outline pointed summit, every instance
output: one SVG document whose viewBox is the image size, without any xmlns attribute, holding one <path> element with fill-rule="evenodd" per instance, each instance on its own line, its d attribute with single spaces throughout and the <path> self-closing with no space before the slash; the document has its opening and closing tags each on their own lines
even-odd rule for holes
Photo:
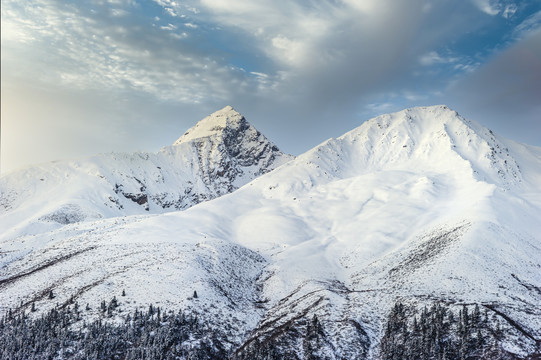
<svg viewBox="0 0 541 360">
<path fill-rule="evenodd" d="M 254 127 L 246 121 L 245 117 L 230 106 L 226 106 L 201 120 L 175 141 L 171 149 L 189 147 L 196 154 L 199 167 L 199 172 L 205 186 L 210 187 L 219 186 L 218 194 L 230 192 L 258 176 L 267 172 L 292 159 L 292 156 L 285 154 Z"/>
<path fill-rule="evenodd" d="M 283 153 L 270 141 L 254 127 L 238 112 L 229 105 L 203 119 L 183 134 L 178 140 L 174 142 L 173 146 L 189 144 L 195 145 L 200 157 L 211 164 L 211 173 L 216 166 L 221 173 L 227 170 L 235 173 L 234 177 L 243 172 L 242 168 L 256 166 L 254 175 L 250 178 L 258 176 L 291 159 L 291 156 Z"/>
<path fill-rule="evenodd" d="M 224 133 L 227 129 L 237 132 L 240 130 L 246 130 L 249 128 L 254 128 L 249 124 L 248 124 L 243 115 L 238 112 L 228 105 L 222 109 L 215 112 L 201 120 L 194 126 L 188 130 L 178 139 L 172 144 L 175 145 L 197 139 L 215 136 L 219 136 Z"/>
</svg>

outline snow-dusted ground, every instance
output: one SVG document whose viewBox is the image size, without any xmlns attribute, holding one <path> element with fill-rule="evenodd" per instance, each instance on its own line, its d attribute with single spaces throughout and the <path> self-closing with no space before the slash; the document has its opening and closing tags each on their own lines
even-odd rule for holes
<svg viewBox="0 0 541 360">
<path fill-rule="evenodd" d="M 94 306 L 126 290 L 126 297 L 120 298 L 122 308 L 128 310 L 151 303 L 170 308 L 189 308 L 199 312 L 202 317 L 229 330 L 234 347 L 253 337 L 266 335 L 291 319 L 317 315 L 332 336 L 334 356 L 354 356 L 356 325 L 344 321 L 351 320 L 363 328 L 372 341 L 372 355 L 377 353 L 376 343 L 383 330 L 385 316 L 397 300 L 420 304 L 439 299 L 450 304 L 482 304 L 500 311 L 534 339 L 541 340 L 541 149 L 505 140 L 476 123 L 466 120 L 444 105 L 406 110 L 374 118 L 340 138 L 329 140 L 232 193 L 181 211 L 161 215 L 129 216 L 74 223 L 57 228 L 5 234 L 0 238 L 0 312 L 12 308 L 28 308 L 33 301 L 43 311 L 74 296 L 79 303 Z M 522 336 L 520 344 L 511 336 L 506 346 L 517 353 L 533 351 L 536 341 Z M 196 128 L 183 137 L 206 135 L 204 128 Z M 51 288 L 57 296 L 53 301 L 46 297 Z M 98 316 L 98 309 L 92 309 L 88 316 Z M 6 203 L 18 204 L 16 198 Z M 195 289 L 199 297 L 191 298 Z"/>
</svg>

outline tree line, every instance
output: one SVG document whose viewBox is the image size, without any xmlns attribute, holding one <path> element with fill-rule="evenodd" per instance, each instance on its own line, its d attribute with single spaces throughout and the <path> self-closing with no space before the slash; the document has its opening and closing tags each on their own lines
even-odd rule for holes
<svg viewBox="0 0 541 360">
<path fill-rule="evenodd" d="M 81 308 L 76 303 L 63 308 L 57 307 L 39 317 L 33 317 L 23 313 L 15 315 L 10 311 L 0 320 L 0 360 L 54 359 L 121 359 L 125 360 L 142 359 L 226 359 L 228 355 L 217 333 L 203 324 L 197 317 L 180 311 L 176 313 L 163 311 L 158 307 L 151 305 L 144 311 L 137 310 L 123 317 L 121 324 L 105 321 L 100 318 L 90 322 L 81 321 Z M 111 317 L 118 304 L 117 298 L 113 298 L 109 303 L 103 302 L 99 306 L 105 317 Z"/>
</svg>

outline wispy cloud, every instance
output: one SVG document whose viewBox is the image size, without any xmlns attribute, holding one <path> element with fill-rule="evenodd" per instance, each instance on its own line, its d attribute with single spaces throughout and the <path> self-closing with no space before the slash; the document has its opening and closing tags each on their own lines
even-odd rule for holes
<svg viewBox="0 0 541 360">
<path fill-rule="evenodd" d="M 507 5 L 506 5 L 502 13 L 502 16 L 507 19 L 510 18 L 517 12 L 518 8 L 516 4 L 509 4 Z"/>
<path fill-rule="evenodd" d="M 520 9 L 515 2 L 511 0 L 472 0 L 474 5 L 480 10 L 484 13 L 491 16 L 501 15 L 504 19 L 510 19 Z"/>
<path fill-rule="evenodd" d="M 160 29 L 164 30 L 173 31 L 177 29 L 178 27 L 170 23 L 168 23 L 168 24 L 164 26 L 160 26 Z"/>
<path fill-rule="evenodd" d="M 495 0 L 473 0 L 474 4 L 483 12 L 489 15 L 494 16 L 499 14 L 501 10 L 501 5 L 499 1 Z"/>
<path fill-rule="evenodd" d="M 456 57 L 446 56 L 448 57 L 442 56 L 435 51 L 431 51 L 421 56 L 419 60 L 421 64 L 425 66 L 429 66 L 437 64 L 446 64 L 453 63 L 457 62 L 460 59 Z"/>
<path fill-rule="evenodd" d="M 140 10 L 140 4 L 130 0 L 93 1 L 92 5 L 57 2 L 53 0 L 37 0 L 32 2 L 9 0 L 3 3 L 3 26 L 6 33 L 3 37 L 14 47 L 25 42 L 34 42 L 34 53 L 48 49 L 50 59 L 60 65 L 55 68 L 37 71 L 71 86 L 99 88 L 103 86 L 150 93 L 163 100 L 197 103 L 210 98 L 225 100 L 246 90 L 251 96 L 255 90 L 276 89 L 278 97 L 284 92 L 277 89 L 297 88 L 296 93 L 320 100 L 342 91 L 342 100 L 362 96 L 368 89 L 385 91 L 386 86 L 406 81 L 415 74 L 417 82 L 424 68 L 453 64 L 456 70 L 473 69 L 472 65 L 455 56 L 433 50 L 453 32 L 458 36 L 469 31 L 464 25 L 468 18 L 455 21 L 447 12 L 453 7 L 461 13 L 461 6 L 445 1 L 440 4 L 419 0 L 403 3 L 390 0 L 371 1 L 272 2 L 231 0 L 227 2 L 216 0 L 186 1 L 154 0 L 154 4 L 162 10 L 159 14 L 139 15 L 138 22 L 126 19 L 127 15 Z M 506 12 L 508 17 L 517 10 L 515 6 L 487 0 L 474 0 L 476 5 L 486 13 Z M 238 48 L 245 48 L 243 57 L 230 57 Z M 268 77 L 264 80 L 249 73 L 265 73 Z M 219 37 L 228 39 L 215 48 L 214 44 Z M 434 19 L 438 19 L 436 27 L 427 32 Z M 518 28 L 526 29 L 535 18 Z M 404 43 L 414 47 L 404 48 Z"/>
<path fill-rule="evenodd" d="M 518 25 L 515 28 L 512 34 L 513 41 L 519 40 L 540 29 L 541 29 L 541 10 L 528 17 Z"/>
<path fill-rule="evenodd" d="M 119 12 L 126 13 L 135 5 L 130 1 L 107 2 L 124 8 L 110 10 L 107 4 L 90 7 L 82 7 L 46 0 L 38 0 L 34 2 L 23 2 L 9 1 L 3 2 L 3 40 L 10 51 L 24 52 L 29 61 L 45 51 L 56 66 L 41 62 L 32 65 L 33 70 L 43 80 L 62 83 L 79 88 L 107 88 L 123 90 L 131 89 L 152 94 L 160 99 L 196 103 L 208 98 L 225 99 L 230 95 L 229 85 L 250 82 L 249 77 L 214 58 L 212 53 L 206 53 L 192 44 L 177 42 L 187 37 L 187 30 L 177 33 L 178 25 L 167 23 L 157 28 L 151 26 L 152 19 L 146 24 L 119 21 Z M 19 72 L 24 72 L 29 65 L 9 62 L 8 67 L 15 72 L 20 64 Z M 174 33 L 174 37 L 165 37 L 159 32 Z M 30 42 L 34 45 L 30 47 L 24 44 Z"/>
</svg>

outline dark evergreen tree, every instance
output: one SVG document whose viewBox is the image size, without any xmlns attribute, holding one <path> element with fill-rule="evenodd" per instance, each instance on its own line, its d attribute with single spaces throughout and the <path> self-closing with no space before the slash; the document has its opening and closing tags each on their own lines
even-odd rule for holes
<svg viewBox="0 0 541 360">
<path fill-rule="evenodd" d="M 396 303 L 389 315 L 386 330 L 381 342 L 381 359 L 390 360 L 478 360 L 484 359 L 499 360 L 506 360 L 514 357 L 502 350 L 499 344 L 501 331 L 499 321 L 492 325 L 482 317 L 478 305 L 473 306 L 473 311 L 467 306 L 462 306 L 456 318 L 451 309 L 440 303 L 435 303 L 429 310 L 426 306 L 421 312 L 418 321 L 414 306 L 407 309 L 400 303 Z"/>
<path fill-rule="evenodd" d="M 140 359 L 225 359 L 229 356 L 223 343 L 222 337 L 218 332 L 211 330 L 196 320 L 196 317 L 187 316 L 181 311 L 166 318 L 162 315 L 162 321 L 153 320 L 155 312 L 152 306 L 148 308 L 153 310 L 146 313 L 135 311 L 133 318 L 127 315 L 122 325 L 105 323 L 100 319 L 90 323 L 78 321 L 78 311 L 65 307 L 51 310 L 39 318 L 31 319 L 22 313 L 14 316 L 8 310 L 8 317 L 4 317 L 0 322 L 0 360 L 23 359 Z M 160 309 L 161 314 L 166 313 Z"/>
</svg>

